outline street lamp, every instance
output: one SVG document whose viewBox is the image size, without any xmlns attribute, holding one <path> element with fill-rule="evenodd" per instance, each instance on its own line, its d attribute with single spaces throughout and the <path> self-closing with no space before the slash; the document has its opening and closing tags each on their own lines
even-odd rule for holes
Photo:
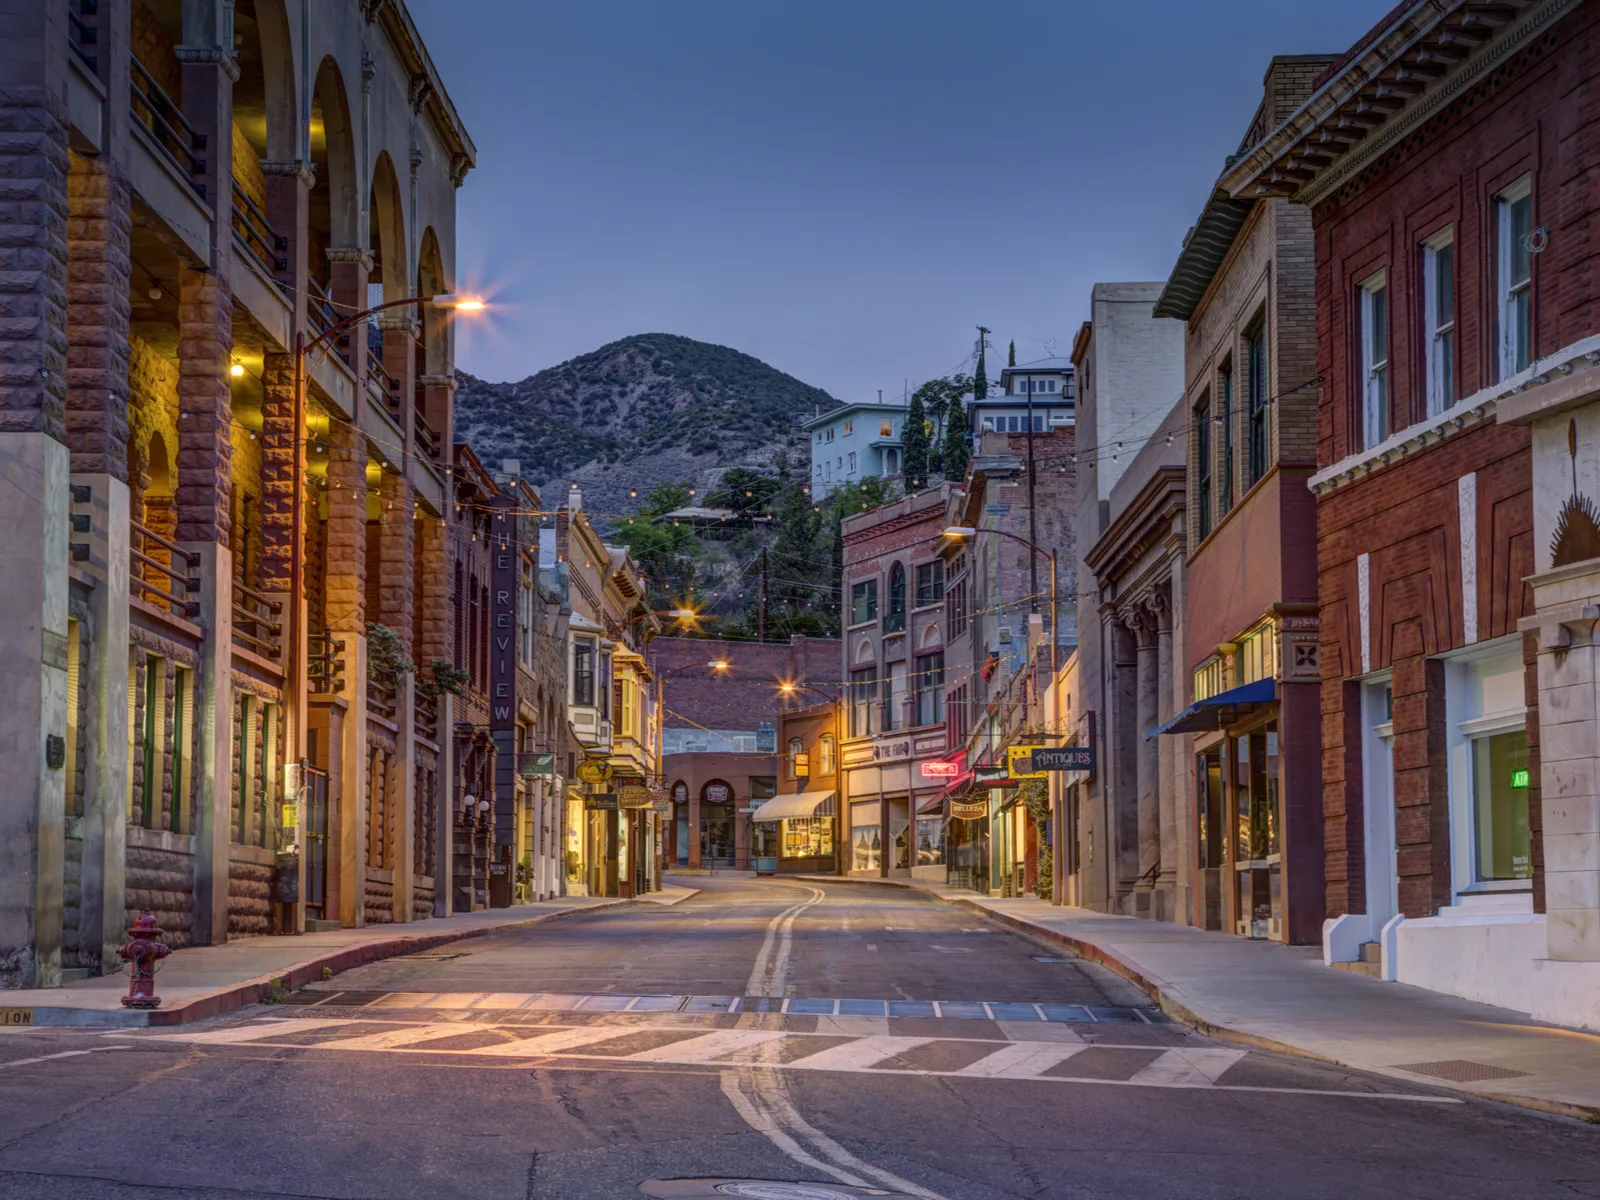
<svg viewBox="0 0 1600 1200">
<path fill-rule="evenodd" d="M 784 680 L 780 680 L 777 686 L 779 692 L 785 696 L 795 696 L 799 690 L 810 691 L 822 697 L 831 704 L 839 698 L 834 694 L 814 686 L 799 682 Z"/>
<path fill-rule="evenodd" d="M 307 404 L 305 363 L 308 355 L 346 330 L 380 312 L 394 308 L 426 305 L 468 313 L 480 312 L 487 306 L 481 298 L 460 294 L 448 293 L 425 296 L 411 296 L 369 307 L 340 320 L 308 343 L 304 329 L 296 330 L 293 362 L 294 442 L 291 507 L 291 566 L 289 602 L 289 649 L 285 665 L 285 691 L 295 717 L 288 726 L 293 745 L 287 747 L 288 757 L 295 760 L 305 742 L 304 726 L 306 715 L 299 693 L 306 671 L 300 644 L 302 634 L 300 612 L 304 570 L 303 489 L 305 470 L 306 416 Z"/>
</svg>

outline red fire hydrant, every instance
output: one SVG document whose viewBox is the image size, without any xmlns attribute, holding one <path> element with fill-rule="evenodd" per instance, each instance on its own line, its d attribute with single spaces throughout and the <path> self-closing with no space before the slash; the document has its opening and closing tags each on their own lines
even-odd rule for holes
<svg viewBox="0 0 1600 1200">
<path fill-rule="evenodd" d="M 153 1009 L 160 1007 L 161 999 L 155 995 L 153 984 L 157 963 L 169 955 L 170 949 L 159 941 L 159 928 L 151 912 L 146 911 L 129 930 L 130 941 L 118 950 L 119 956 L 130 963 L 130 983 L 128 992 L 120 1001 L 125 1008 Z"/>
</svg>

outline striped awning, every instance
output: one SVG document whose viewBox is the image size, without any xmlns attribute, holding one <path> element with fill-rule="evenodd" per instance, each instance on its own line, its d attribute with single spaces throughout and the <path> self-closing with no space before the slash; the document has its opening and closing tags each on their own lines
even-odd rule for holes
<svg viewBox="0 0 1600 1200">
<path fill-rule="evenodd" d="M 751 822 L 767 822 L 788 819 L 802 819 L 814 817 L 830 817 L 835 815 L 834 807 L 835 791 L 815 791 L 772 797 L 751 812 Z"/>
</svg>

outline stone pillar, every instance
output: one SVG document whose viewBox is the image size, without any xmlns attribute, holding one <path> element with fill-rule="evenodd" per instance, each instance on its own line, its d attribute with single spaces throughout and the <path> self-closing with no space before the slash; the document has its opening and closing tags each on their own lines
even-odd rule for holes
<svg viewBox="0 0 1600 1200">
<path fill-rule="evenodd" d="M 449 611 L 450 565 L 448 559 L 447 532 L 444 519 L 422 512 L 413 522 L 415 529 L 413 553 L 417 565 L 413 598 L 413 633 L 414 657 L 424 678 L 430 678 L 434 660 L 450 660 Z"/>
<path fill-rule="evenodd" d="M 292 353 L 266 353 L 262 375 L 263 406 L 260 440 L 262 448 L 261 543 L 259 558 L 260 589 L 265 593 L 289 593 L 294 539 L 293 518 L 293 496 L 298 450 L 295 423 L 294 358 Z M 308 499 L 302 503 L 302 519 L 306 521 L 313 510 Z"/>
<path fill-rule="evenodd" d="M 85 733 L 87 739 L 78 964 L 97 974 L 112 974 L 123 968 L 115 950 L 125 942 L 125 859 L 128 782 L 130 766 L 128 722 L 130 575 L 121 565 L 129 562 L 129 490 L 124 482 L 107 474 L 73 476 L 73 484 L 91 489 L 91 561 L 99 578 L 89 596 L 90 622 L 94 630 L 87 669 L 90 690 Z"/>
<path fill-rule="evenodd" d="M 337 871 L 340 921 L 349 928 L 364 925 L 367 767 L 366 724 L 366 621 L 365 600 L 367 515 L 366 451 L 363 436 L 344 422 L 332 422 L 327 439 L 329 450 L 326 543 L 326 622 L 333 637 L 344 642 L 344 696 L 348 704 L 341 730 L 341 769 L 336 783 L 340 854 L 336 862 L 330 858 L 330 872 Z"/>
<path fill-rule="evenodd" d="M 265 178 L 265 216 L 275 232 L 286 243 L 277 253 L 283 265 L 276 273 L 279 280 L 288 285 L 288 297 L 293 308 L 292 329 L 306 329 L 309 228 L 309 196 L 315 177 L 311 164 L 292 161 L 262 161 L 261 169 Z"/>
<path fill-rule="evenodd" d="M 194 842 L 195 907 L 193 937 L 196 945 L 220 944 L 228 938 L 229 855 L 233 757 L 231 660 L 233 555 L 221 540 L 180 542 L 184 549 L 199 553 L 200 611 L 197 620 L 205 631 L 200 653 L 199 687 L 194 712 L 194 768 L 196 783 Z"/>
<path fill-rule="evenodd" d="M 440 439 L 438 447 L 440 458 L 436 460 L 442 468 L 445 464 L 442 460 L 449 452 L 453 437 L 453 398 L 457 387 L 454 373 L 422 375 L 417 381 L 420 390 L 422 415 L 430 428 Z M 418 453 L 426 457 L 430 456 L 431 447 L 418 447 Z"/>
<path fill-rule="evenodd" d="M 373 262 L 370 252 L 361 248 L 330 248 L 326 253 L 330 268 L 330 297 L 341 316 L 368 308 L 368 284 Z M 365 404 L 365 384 L 368 374 L 367 356 L 369 327 L 363 322 L 350 329 L 350 365 L 357 378 L 358 404 Z"/>
<path fill-rule="evenodd" d="M 404 441 L 404 452 L 408 455 L 414 453 L 414 427 L 413 416 L 416 400 L 416 342 L 420 329 L 418 319 L 410 309 L 402 308 L 386 312 L 379 317 L 379 325 L 383 335 L 383 365 L 385 370 L 398 384 L 399 406 L 399 420 Z"/>
<path fill-rule="evenodd" d="M 415 868 L 415 830 L 416 804 L 423 801 L 416 789 L 416 740 L 414 716 L 417 684 L 415 676 L 406 676 L 396 695 L 398 730 L 396 736 L 396 770 L 393 777 L 389 800 L 392 812 L 394 880 L 392 894 L 392 920 L 404 924 L 413 920 L 412 908 Z"/>
<path fill-rule="evenodd" d="M 73 473 L 105 475 L 127 482 L 129 359 L 131 192 L 122 170 L 108 157 L 72 156 L 68 183 L 69 211 L 68 232 L 70 257 L 67 272 L 67 432 Z"/>
<path fill-rule="evenodd" d="M 215 542 L 226 546 L 229 540 L 231 485 L 231 408 L 230 373 L 232 348 L 231 293 L 228 284 L 219 275 L 183 266 L 179 272 L 179 384 L 177 520 L 177 539 L 181 542 Z"/>
<path fill-rule="evenodd" d="M 207 141 L 199 157 L 203 165 L 195 179 L 203 198 L 214 210 L 209 268 L 225 279 L 229 278 L 232 259 L 232 139 L 233 87 L 241 71 L 233 52 L 233 4 L 227 0 L 187 0 L 183 7 L 183 44 L 174 49 L 182 71 L 182 106 L 186 119 Z"/>
<path fill-rule="evenodd" d="M 368 617 L 393 629 L 407 648 L 414 646 L 413 608 L 415 520 L 412 511 L 415 503 L 413 491 L 405 476 L 385 471 L 378 486 L 379 515 L 378 532 L 379 577 L 375 593 L 379 610 Z"/>
<path fill-rule="evenodd" d="M 688 839 L 687 858 L 687 868 L 697 870 L 702 866 L 701 848 L 702 842 L 700 828 L 701 824 L 700 801 L 699 789 L 691 787 L 688 802 L 687 835 Z"/>
<path fill-rule="evenodd" d="M 454 825 L 453 784 L 456 777 L 456 739 L 453 732 L 457 713 L 457 696 L 447 692 L 439 695 L 439 729 L 435 795 L 429 799 L 436 805 L 434 891 L 434 917 L 446 917 L 454 911 L 453 849 L 454 841 Z"/>
<path fill-rule="evenodd" d="M 1138 613 L 1128 622 L 1136 634 L 1136 689 L 1134 726 L 1126 732 L 1134 742 L 1136 758 L 1138 877 L 1135 894 L 1151 892 L 1155 887 L 1153 872 L 1160 863 L 1161 839 L 1159 800 L 1159 764 L 1156 740 L 1145 737 L 1158 723 L 1159 650 L 1155 623 L 1148 613 Z M 1154 915 L 1147 908 L 1137 915 Z"/>
<path fill-rule="evenodd" d="M 1160 866 L 1155 882 L 1156 910 L 1151 914 L 1162 920 L 1178 920 L 1177 887 L 1180 858 L 1180 823 L 1188 814 L 1177 805 L 1177 786 L 1179 774 L 1174 758 L 1178 738 L 1169 734 L 1148 740 L 1148 746 L 1157 759 L 1158 859 Z M 1156 706 L 1150 728 L 1158 727 L 1173 716 L 1172 700 L 1174 667 L 1172 606 L 1163 592 L 1154 597 L 1148 613 L 1154 626 L 1157 648 Z"/>
</svg>

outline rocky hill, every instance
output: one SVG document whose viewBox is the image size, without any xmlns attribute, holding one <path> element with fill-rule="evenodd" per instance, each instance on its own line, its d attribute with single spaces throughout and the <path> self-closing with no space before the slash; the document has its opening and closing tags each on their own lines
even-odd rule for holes
<svg viewBox="0 0 1600 1200">
<path fill-rule="evenodd" d="M 805 472 L 806 442 L 796 423 L 840 403 L 830 395 L 737 350 L 674 335 L 646 334 L 625 338 L 513 383 L 489 383 L 458 371 L 456 431 L 493 470 L 506 458 L 519 460 L 522 476 L 538 483 L 548 503 L 558 504 L 574 481 L 584 490 L 585 507 L 597 515 L 632 512 L 631 490 L 642 496 L 657 483 L 687 482 L 708 490 L 725 468 L 741 465 L 766 470 L 787 455 Z"/>
</svg>

